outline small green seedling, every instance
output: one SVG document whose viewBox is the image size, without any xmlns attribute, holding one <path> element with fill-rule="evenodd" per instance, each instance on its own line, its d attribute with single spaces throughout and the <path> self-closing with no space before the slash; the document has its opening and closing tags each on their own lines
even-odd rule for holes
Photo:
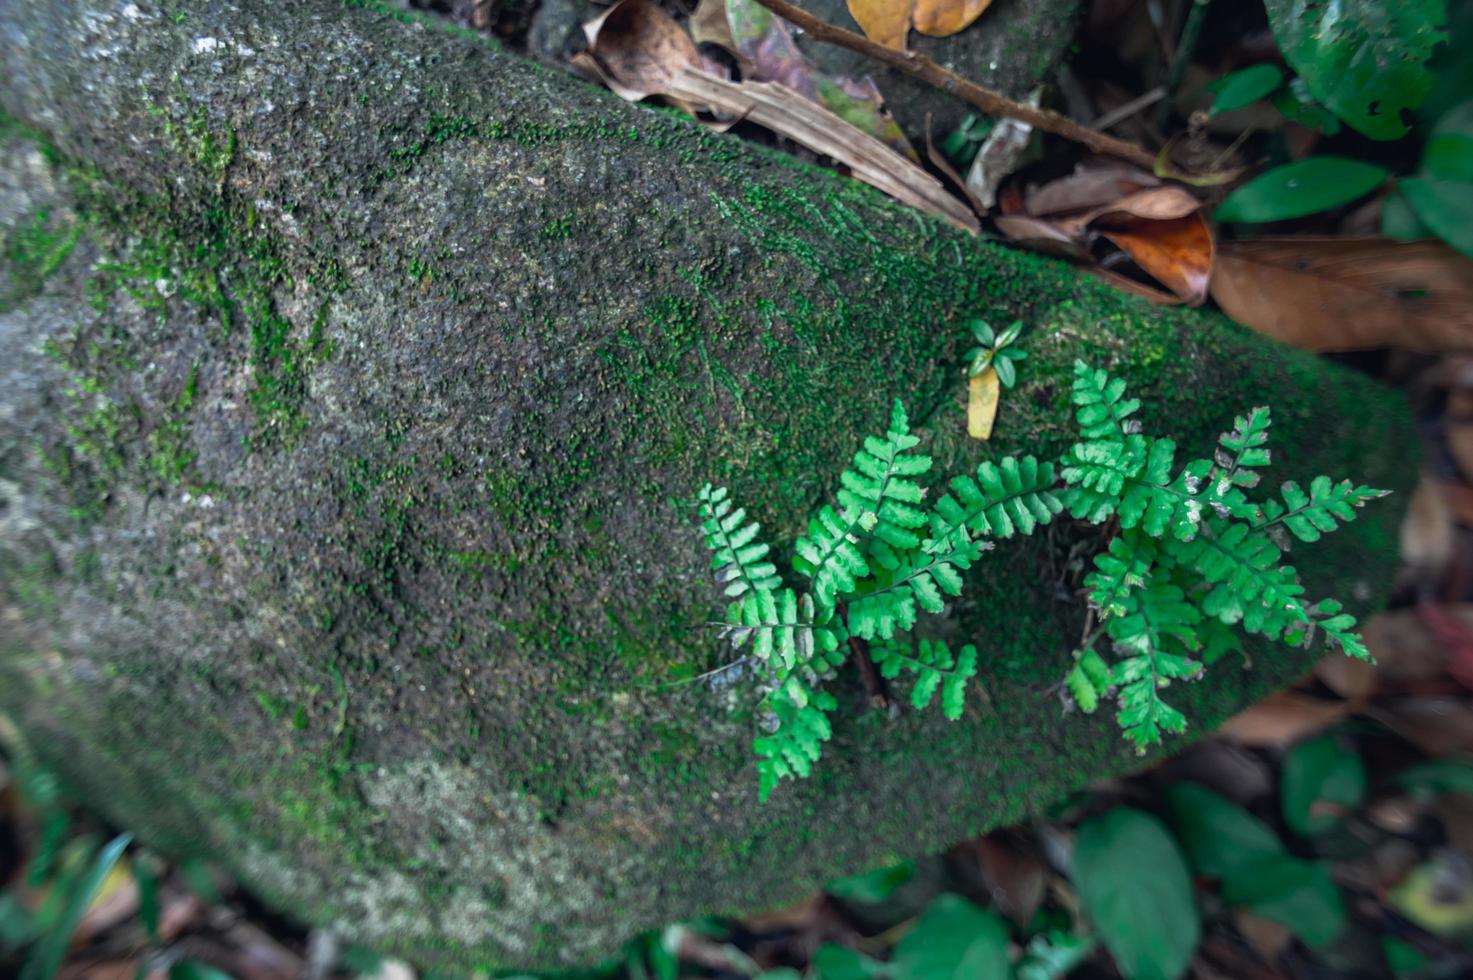
<svg viewBox="0 0 1473 980">
<path fill-rule="evenodd" d="M 1026 352 L 1012 346 L 1021 332 L 1023 325 L 1021 321 L 1015 321 L 1000 333 L 995 333 L 994 329 L 985 321 L 978 319 L 969 322 L 972 334 L 979 344 L 967 352 L 969 378 L 979 376 L 989 367 L 993 368 L 1003 386 L 1010 388 L 1017 382 L 1014 362 L 1027 358 Z"/>
</svg>

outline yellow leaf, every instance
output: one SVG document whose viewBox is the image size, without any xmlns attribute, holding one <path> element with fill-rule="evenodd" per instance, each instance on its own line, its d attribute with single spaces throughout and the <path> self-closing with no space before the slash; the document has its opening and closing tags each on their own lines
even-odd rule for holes
<svg viewBox="0 0 1473 980">
<path fill-rule="evenodd" d="M 914 0 L 847 0 L 849 12 L 867 37 L 876 43 L 898 50 L 904 50 L 906 37 L 910 24 Z"/>
<path fill-rule="evenodd" d="M 986 440 L 990 438 L 997 411 L 1000 392 L 1000 384 L 995 370 L 990 367 L 969 378 L 968 389 L 968 435 L 975 439 Z"/>
<path fill-rule="evenodd" d="M 923 34 L 934 37 L 950 36 L 966 28 L 978 18 L 990 5 L 991 0 L 915 0 L 913 17 L 915 29 Z M 852 9 L 854 0 L 850 0 Z"/>
</svg>

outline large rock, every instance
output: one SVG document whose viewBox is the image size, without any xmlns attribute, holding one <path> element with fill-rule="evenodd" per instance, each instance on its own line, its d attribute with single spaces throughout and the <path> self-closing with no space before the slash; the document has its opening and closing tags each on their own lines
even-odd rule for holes
<svg viewBox="0 0 1473 980">
<path fill-rule="evenodd" d="M 719 606 L 686 504 L 704 479 L 730 483 L 778 541 L 790 541 L 853 450 L 901 395 L 948 475 L 993 452 L 1057 453 L 1071 440 L 1066 378 L 1076 356 L 1115 368 L 1135 385 L 1151 427 L 1202 447 L 1241 406 L 1272 401 L 1285 475 L 1327 471 L 1402 490 L 1413 477 L 1413 429 L 1401 399 L 1344 370 L 1261 340 L 1213 315 L 1148 307 L 1059 264 L 986 244 L 899 208 L 866 188 L 630 104 L 465 38 L 335 2 L 244 0 L 193 5 L 178 18 L 117 0 L 12 0 L 0 6 L 3 253 L 0 314 L 0 708 L 84 798 L 161 849 L 218 860 L 274 904 L 358 940 L 448 966 L 586 962 L 664 920 L 779 905 L 823 880 L 1023 817 L 1067 791 L 1137 764 L 1108 717 L 1062 717 L 1054 690 L 1082 624 L 1065 552 L 1093 531 L 1064 525 L 989 554 L 944 628 L 979 644 L 987 703 L 974 693 L 963 721 L 869 711 L 858 679 L 842 671 L 838 728 L 817 775 L 758 805 L 749 744 L 753 691 L 672 683 L 728 658 L 704 624 Z M 962 319 L 1026 320 L 1029 359 L 989 445 L 963 438 Z M 1401 498 L 1391 498 L 1300 561 L 1311 586 L 1366 612 L 1383 596 Z M 1304 654 L 1254 649 L 1251 671 L 1225 663 L 1178 695 L 1198 733 L 1307 667 Z"/>
</svg>

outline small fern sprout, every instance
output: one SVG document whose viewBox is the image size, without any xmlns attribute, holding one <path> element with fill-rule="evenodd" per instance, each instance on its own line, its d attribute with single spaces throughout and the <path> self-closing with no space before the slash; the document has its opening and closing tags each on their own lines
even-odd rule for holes
<svg viewBox="0 0 1473 980">
<path fill-rule="evenodd" d="M 985 320 L 976 319 L 969 322 L 970 329 L 978 344 L 967 352 L 968 374 L 975 377 L 990 367 L 996 371 L 999 380 L 1004 387 L 1012 388 L 1017 380 L 1014 362 L 1027 358 L 1026 352 L 1012 346 L 1021 333 L 1023 326 L 1022 321 L 1015 321 L 998 334 Z"/>
</svg>

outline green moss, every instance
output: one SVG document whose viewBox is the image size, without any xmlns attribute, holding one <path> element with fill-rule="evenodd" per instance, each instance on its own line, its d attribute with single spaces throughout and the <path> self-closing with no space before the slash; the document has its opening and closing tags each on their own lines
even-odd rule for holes
<svg viewBox="0 0 1473 980">
<path fill-rule="evenodd" d="M 39 292 L 44 282 L 61 266 L 75 247 L 81 235 L 81 228 L 71 219 L 54 219 L 47 209 L 40 209 L 4 237 L 3 250 L 9 282 L 0 296 L 0 312 L 8 311 Z"/>
</svg>

